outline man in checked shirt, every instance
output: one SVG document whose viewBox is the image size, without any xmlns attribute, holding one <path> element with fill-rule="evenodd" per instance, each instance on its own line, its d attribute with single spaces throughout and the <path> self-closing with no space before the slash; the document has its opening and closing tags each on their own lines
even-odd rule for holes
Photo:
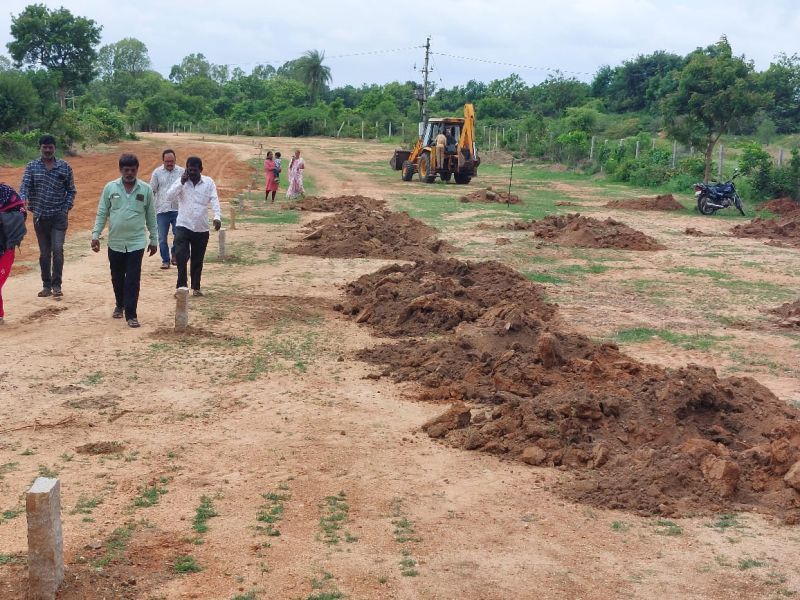
<svg viewBox="0 0 800 600">
<path fill-rule="evenodd" d="M 25 169 L 19 193 L 32 215 L 40 252 L 39 260 L 43 287 L 37 296 L 42 297 L 53 296 L 58 297 L 62 296 L 62 276 L 64 260 L 64 245 L 68 223 L 68 212 L 72 209 L 76 193 L 72 170 L 68 162 L 55 158 L 55 138 L 50 135 L 43 135 L 39 140 L 41 157 L 28 163 Z"/>
</svg>

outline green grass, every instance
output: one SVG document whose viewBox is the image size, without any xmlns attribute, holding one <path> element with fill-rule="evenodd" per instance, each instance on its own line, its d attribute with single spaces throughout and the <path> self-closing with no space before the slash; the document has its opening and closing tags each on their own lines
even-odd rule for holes
<svg viewBox="0 0 800 600">
<path fill-rule="evenodd" d="M 746 570 L 748 569 L 766 566 L 767 562 L 753 559 L 748 557 L 740 560 L 738 564 L 738 570 Z"/>
<path fill-rule="evenodd" d="M 684 334 L 665 329 L 654 329 L 643 327 L 638 327 L 616 331 L 612 339 L 621 344 L 632 344 L 646 342 L 656 338 L 673 345 L 689 350 L 708 350 L 714 347 L 721 341 L 731 339 L 731 336 L 716 336 L 708 334 Z"/>
<path fill-rule="evenodd" d="M 398 543 L 413 542 L 421 541 L 416 536 L 416 534 L 413 523 L 407 517 L 403 517 L 400 519 L 392 521 L 392 523 L 395 527 L 394 532 L 395 539 Z"/>
<path fill-rule="evenodd" d="M 400 561 L 401 575 L 405 577 L 416 577 L 419 573 L 416 568 L 417 562 L 411 554 L 410 550 L 404 549 L 402 552 L 402 557 Z"/>
<path fill-rule="evenodd" d="M 38 472 L 39 476 L 47 478 L 57 478 L 59 472 L 55 469 L 51 469 L 45 465 L 39 465 Z"/>
<path fill-rule="evenodd" d="M 616 520 L 612 522 L 611 527 L 612 530 L 618 532 L 625 532 L 629 530 L 631 526 L 626 523 L 621 521 Z"/>
<path fill-rule="evenodd" d="M 10 509 L 0 512 L 0 524 L 4 521 L 10 520 L 15 518 L 21 514 L 25 509 L 18 507 L 16 508 Z"/>
<path fill-rule="evenodd" d="M 673 522 L 669 520 L 663 519 L 659 519 L 656 523 L 656 532 L 658 535 L 671 536 L 675 536 L 682 535 L 683 531 L 681 527 Z"/>
<path fill-rule="evenodd" d="M 265 505 L 260 506 L 255 520 L 265 524 L 256 526 L 256 530 L 261 532 L 271 537 L 276 537 L 280 536 L 280 531 L 276 525 L 282 520 L 285 509 L 284 502 L 290 498 L 289 494 L 284 494 L 272 492 L 261 494 L 265 501 Z"/>
<path fill-rule="evenodd" d="M 99 497 L 90 498 L 83 495 L 80 495 L 75 507 L 71 512 L 71 514 L 91 514 L 94 508 L 103 502 L 103 498 Z"/>
<path fill-rule="evenodd" d="M 97 371 L 88 375 L 80 382 L 85 385 L 96 385 L 102 382 L 105 374 L 101 371 Z"/>
<path fill-rule="evenodd" d="M 231 600 L 258 600 L 258 596 L 256 591 L 251 590 L 245 593 L 237 595 L 231 598 Z"/>
<path fill-rule="evenodd" d="M 723 531 L 730 529 L 740 529 L 746 527 L 737 520 L 737 515 L 729 513 L 718 516 L 716 522 L 706 525 L 709 527 Z"/>
<path fill-rule="evenodd" d="M 0 465 L 0 480 L 2 480 L 6 474 L 12 472 L 18 468 L 19 462 L 8 462 Z"/>
<path fill-rule="evenodd" d="M 321 514 L 319 522 L 319 526 L 323 541 L 329 545 L 337 545 L 341 540 L 341 535 L 342 529 L 347 520 L 349 511 L 349 506 L 346 500 L 346 492 L 340 491 L 336 496 L 327 496 L 319 506 Z"/>
<path fill-rule="evenodd" d="M 542 272 L 531 272 L 527 271 L 529 272 L 524 272 L 524 276 L 528 279 L 535 282 L 539 283 L 543 283 L 558 284 L 568 283 L 567 280 L 563 279 L 551 274 Z"/>
<path fill-rule="evenodd" d="M 22 560 L 19 556 L 11 554 L 6 554 L 0 553 L 0 566 L 22 562 Z"/>
<path fill-rule="evenodd" d="M 248 212 L 237 214 L 237 222 L 265 224 L 296 224 L 300 222 L 300 212 L 295 210 L 285 210 L 268 207 L 246 211 Z"/>
<path fill-rule="evenodd" d="M 158 482 L 138 487 L 139 495 L 134 498 L 133 505 L 138 508 L 144 508 L 151 507 L 159 503 L 161 496 L 167 493 L 167 489 L 159 486 Z M 162 477 L 160 483 L 166 483 L 166 479 Z"/>
<path fill-rule="evenodd" d="M 208 527 L 207 523 L 209 519 L 218 515 L 210 498 L 204 495 L 200 498 L 200 503 L 196 510 L 192 527 L 195 532 L 202 534 L 208 532 Z"/>
<path fill-rule="evenodd" d="M 132 522 L 123 526 L 115 529 L 110 536 L 104 542 L 105 554 L 100 558 L 92 562 L 92 566 L 96 568 L 102 568 L 115 561 L 121 558 L 126 549 L 136 527 Z"/>
<path fill-rule="evenodd" d="M 196 573 L 202 571 L 202 567 L 198 564 L 193 556 L 188 555 L 176 558 L 173 564 L 173 570 L 177 573 Z"/>
</svg>

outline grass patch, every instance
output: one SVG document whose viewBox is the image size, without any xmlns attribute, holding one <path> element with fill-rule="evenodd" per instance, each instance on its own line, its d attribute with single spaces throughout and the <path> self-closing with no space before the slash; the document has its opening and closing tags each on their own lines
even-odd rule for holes
<svg viewBox="0 0 800 600">
<path fill-rule="evenodd" d="M 55 469 L 51 469 L 45 465 L 39 465 L 38 472 L 39 476 L 49 478 L 57 478 L 59 472 Z"/>
<path fill-rule="evenodd" d="M 6 554 L 0 553 L 0 566 L 11 564 L 21 563 L 25 561 L 23 558 L 17 555 L 11 554 Z"/>
<path fill-rule="evenodd" d="M 416 533 L 412 521 L 405 517 L 391 522 L 395 526 L 394 533 L 395 539 L 398 543 L 413 542 L 421 541 L 416 537 Z"/>
<path fill-rule="evenodd" d="M 724 531 L 731 529 L 742 529 L 746 527 L 737 520 L 737 515 L 730 513 L 719 515 L 714 523 L 708 524 L 705 526 Z"/>
<path fill-rule="evenodd" d="M 643 327 L 638 327 L 617 331 L 612 338 L 619 344 L 632 344 L 650 341 L 655 338 L 687 350 L 708 350 L 714 347 L 721 341 L 731 339 L 731 336 L 716 336 L 708 334 L 684 334 L 665 329 L 654 329 Z"/>
<path fill-rule="evenodd" d="M 192 527 L 195 532 L 202 534 L 208 531 L 207 521 L 213 517 L 218 516 L 211 499 L 207 496 L 203 495 L 200 500 L 200 504 L 197 508 L 195 514 Z"/>
<path fill-rule="evenodd" d="M 619 532 L 625 532 L 629 530 L 631 526 L 626 523 L 621 521 L 616 520 L 612 522 L 611 527 L 612 531 Z"/>
<path fill-rule="evenodd" d="M 262 209 L 250 210 L 245 213 L 237 213 L 237 222 L 255 223 L 262 224 L 296 224 L 300 222 L 300 212 L 296 210 L 285 210 L 272 207 L 266 207 Z"/>
<path fill-rule="evenodd" d="M 2 480 L 6 474 L 12 472 L 18 468 L 19 462 L 8 462 L 0 465 L 0 480 Z"/>
<path fill-rule="evenodd" d="M 87 385 L 96 385 L 102 382 L 105 374 L 101 371 L 96 371 L 86 376 L 80 383 Z"/>
<path fill-rule="evenodd" d="M 101 497 L 91 498 L 81 495 L 76 503 L 75 507 L 70 514 L 91 514 L 94 508 L 95 508 L 104 501 Z"/>
<path fill-rule="evenodd" d="M 260 507 L 255 520 L 265 524 L 256 526 L 256 530 L 261 532 L 271 537 L 275 537 L 280 536 L 280 531 L 276 525 L 282 520 L 284 512 L 284 502 L 289 499 L 290 495 L 278 493 L 270 492 L 262 495 L 266 503 Z"/>
<path fill-rule="evenodd" d="M 560 266 L 555 269 L 556 272 L 566 275 L 578 275 L 597 274 L 601 274 L 609 270 L 611 267 L 605 265 L 592 263 L 587 265 L 580 265 L 576 264 Z"/>
<path fill-rule="evenodd" d="M 161 496 L 167 493 L 167 489 L 158 485 L 163 484 L 169 481 L 163 477 L 158 482 L 138 487 L 139 495 L 134 498 L 133 505 L 137 508 L 146 508 L 151 507 L 159 503 Z"/>
<path fill-rule="evenodd" d="M 340 533 L 344 524 L 347 520 L 349 511 L 349 506 L 346 500 L 346 492 L 340 491 L 338 495 L 326 497 L 320 505 L 321 516 L 319 522 L 319 526 L 322 539 L 326 544 L 335 545 L 341 541 Z"/>
<path fill-rule="evenodd" d="M 22 513 L 24 509 L 20 507 L 10 509 L 3 511 L 0 515 L 0 523 L 5 521 L 14 519 Z"/>
<path fill-rule="evenodd" d="M 748 557 L 740 560 L 738 564 L 738 570 L 747 570 L 753 568 L 764 567 L 767 563 L 763 561 L 756 560 Z"/>
<path fill-rule="evenodd" d="M 407 577 L 416 577 L 419 573 L 417 569 L 416 570 L 417 563 L 411 554 L 411 551 L 407 549 L 403 549 L 400 563 L 401 571 L 401 575 Z"/>
<path fill-rule="evenodd" d="M 535 282 L 542 283 L 561 284 L 568 283 L 567 281 L 556 276 L 548 273 L 540 272 L 524 272 L 524 276 L 528 279 Z"/>
<path fill-rule="evenodd" d="M 683 531 L 681 527 L 675 523 L 669 520 L 663 519 L 659 519 L 656 523 L 656 528 L 655 532 L 659 535 L 670 536 L 675 536 L 682 535 Z"/>
<path fill-rule="evenodd" d="M 176 558 L 173 564 L 173 570 L 177 573 L 194 573 L 202 571 L 202 567 L 198 564 L 193 556 L 188 555 Z"/>
<path fill-rule="evenodd" d="M 105 541 L 104 546 L 106 550 L 104 555 L 90 564 L 96 568 L 100 569 L 117 560 L 123 555 L 136 527 L 132 522 L 126 525 L 115 529 L 109 537 Z"/>
</svg>

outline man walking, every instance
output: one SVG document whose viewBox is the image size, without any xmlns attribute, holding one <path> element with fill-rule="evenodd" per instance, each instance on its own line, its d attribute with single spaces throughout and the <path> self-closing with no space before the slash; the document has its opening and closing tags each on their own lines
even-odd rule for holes
<svg viewBox="0 0 800 600">
<path fill-rule="evenodd" d="M 149 185 L 137 178 L 139 162 L 134 154 L 122 154 L 119 160 L 120 178 L 107 183 L 100 198 L 95 224 L 92 233 L 91 247 L 94 252 L 100 252 L 99 237 L 107 221 L 109 222 L 108 255 L 112 282 L 116 303 L 112 318 L 125 318 L 129 327 L 139 327 L 137 309 L 140 286 L 141 268 L 145 247 L 150 257 L 156 253 L 156 218 L 152 191 Z M 149 233 L 149 241 L 145 231 L 145 225 Z"/>
<path fill-rule="evenodd" d="M 191 257 L 190 271 L 191 287 L 193 296 L 203 296 L 201 289 L 201 279 L 204 255 L 209 241 L 208 208 L 210 204 L 214 217 L 213 223 L 215 231 L 221 228 L 221 214 L 216 185 L 212 178 L 202 175 L 203 166 L 201 158 L 193 156 L 187 158 L 185 170 L 180 179 L 173 184 L 167 193 L 167 197 L 170 202 L 177 202 L 178 208 L 177 226 L 174 240 L 178 271 L 177 288 L 187 287 L 187 263 Z"/>
<path fill-rule="evenodd" d="M 155 169 L 151 175 L 150 184 L 154 194 L 156 215 L 158 228 L 159 248 L 162 261 L 161 269 L 169 269 L 171 264 L 176 265 L 174 238 L 176 231 L 176 221 L 178 213 L 178 206 L 166 200 L 166 194 L 172 184 L 180 178 L 184 171 L 182 167 L 176 165 L 176 155 L 172 149 L 167 149 L 162 152 L 162 165 Z M 172 227 L 173 243 L 171 249 L 168 243 L 169 228 Z"/>
<path fill-rule="evenodd" d="M 72 209 L 76 193 L 72 170 L 68 162 L 55 158 L 55 138 L 51 135 L 43 135 L 39 140 L 41 157 L 28 163 L 24 172 L 19 194 L 32 214 L 40 253 L 39 259 L 43 289 L 38 293 L 39 297 L 62 296 L 62 278 L 64 259 L 64 245 L 68 223 L 68 212 Z"/>
</svg>

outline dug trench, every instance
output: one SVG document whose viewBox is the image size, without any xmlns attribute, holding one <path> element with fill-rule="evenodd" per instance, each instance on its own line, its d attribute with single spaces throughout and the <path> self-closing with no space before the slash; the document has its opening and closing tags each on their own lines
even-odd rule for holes
<svg viewBox="0 0 800 600">
<path fill-rule="evenodd" d="M 381 368 L 374 376 L 417 385 L 420 400 L 453 404 L 445 413 L 422 427 L 429 435 L 455 447 L 488 452 L 527 463 L 570 471 L 559 487 L 564 497 L 600 507 L 629 510 L 639 514 L 670 516 L 706 514 L 724 510 L 750 510 L 773 514 L 790 523 L 800 522 L 800 414 L 752 378 L 719 378 L 713 369 L 693 365 L 673 370 L 641 362 L 623 354 L 616 345 L 599 343 L 575 332 L 559 318 L 557 307 L 544 301 L 543 288 L 498 262 L 464 262 L 451 258 L 388 266 L 344 286 L 345 301 L 333 307 L 382 336 L 401 339 L 359 351 L 356 357 Z"/>
</svg>

